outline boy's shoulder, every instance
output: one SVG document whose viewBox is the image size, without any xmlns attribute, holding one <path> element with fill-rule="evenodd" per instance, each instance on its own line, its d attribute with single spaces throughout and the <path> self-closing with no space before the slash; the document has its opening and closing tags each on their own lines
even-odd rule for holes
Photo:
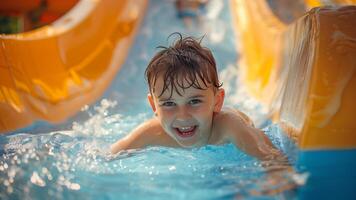
<svg viewBox="0 0 356 200">
<path fill-rule="evenodd" d="M 254 124 L 252 120 L 244 113 L 240 111 L 237 109 L 230 107 L 224 107 L 220 112 L 215 114 L 214 117 L 214 123 L 217 123 L 223 125 L 227 125 L 227 123 L 236 122 L 241 122 L 245 124 L 245 125 L 254 126 Z"/>
<path fill-rule="evenodd" d="M 254 125 L 251 119 L 245 114 L 237 109 L 229 107 L 224 107 L 219 113 L 214 114 L 213 126 L 211 142 L 214 143 L 224 143 L 232 137 L 243 129 L 248 126 L 250 127 L 254 127 Z"/>
</svg>

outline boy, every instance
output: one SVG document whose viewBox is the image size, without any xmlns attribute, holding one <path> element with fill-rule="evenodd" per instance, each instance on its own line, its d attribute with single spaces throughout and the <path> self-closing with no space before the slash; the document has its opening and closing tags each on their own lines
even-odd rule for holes
<svg viewBox="0 0 356 200">
<path fill-rule="evenodd" d="M 261 160 L 269 160 L 283 157 L 282 154 L 275 148 L 263 132 L 255 128 L 252 122 L 247 116 L 235 109 L 222 109 L 225 93 L 221 83 L 219 81 L 215 61 L 213 56 L 210 50 L 200 45 L 201 41 L 197 41 L 190 37 L 183 38 L 178 34 L 180 38 L 170 47 L 165 47 L 153 57 L 148 66 L 145 73 L 149 88 L 148 100 L 152 109 L 155 114 L 154 118 L 147 121 L 140 125 L 127 136 L 113 144 L 110 151 L 114 154 L 122 150 L 140 148 L 155 145 L 162 146 L 191 148 L 211 144 L 220 144 L 231 142 L 247 153 Z"/>
</svg>

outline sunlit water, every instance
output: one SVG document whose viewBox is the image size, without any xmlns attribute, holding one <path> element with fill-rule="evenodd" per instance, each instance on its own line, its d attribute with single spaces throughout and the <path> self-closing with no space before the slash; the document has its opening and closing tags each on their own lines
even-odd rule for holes
<svg viewBox="0 0 356 200">
<path fill-rule="evenodd" d="M 147 14 L 126 62 L 101 101 L 92 107 L 85 106 L 80 114 L 62 125 L 53 126 L 42 122 L 5 136 L 0 136 L 0 199 L 165 199 L 296 199 L 296 188 L 304 183 L 307 176 L 293 172 L 280 172 L 266 173 L 266 168 L 260 165 L 271 165 L 275 163 L 262 163 L 242 152 L 231 144 L 190 149 L 155 147 L 126 151 L 113 156 L 108 152 L 111 144 L 128 133 L 141 122 L 152 117 L 152 113 L 146 101 L 147 91 L 143 77 L 144 70 L 150 58 L 154 55 L 156 46 L 165 45 L 167 36 L 171 33 L 177 31 L 190 35 L 200 36 L 206 33 L 206 37 L 203 41 L 205 45 L 212 49 L 217 61 L 220 78 L 224 83 L 226 94 L 225 104 L 239 109 L 247 113 L 266 133 L 277 147 L 287 154 L 291 165 L 295 163 L 295 146 L 283 134 L 277 125 L 271 124 L 266 118 L 264 108 L 246 95 L 245 90 L 240 84 L 238 74 L 236 45 L 234 40 L 235 36 L 231 27 L 227 1 L 210 1 L 214 3 L 207 8 L 206 18 L 209 22 L 202 25 L 202 29 L 187 31 L 181 22 L 175 17 L 173 1 L 157 1 L 151 0 Z M 279 167 L 285 167 L 287 163 L 278 163 Z"/>
<path fill-rule="evenodd" d="M 165 199 L 169 198 L 178 199 L 203 199 L 266 198 L 283 198 L 292 199 L 295 195 L 295 188 L 300 182 L 302 176 L 291 172 L 283 172 L 273 175 L 269 175 L 259 161 L 243 153 L 232 144 L 228 144 L 220 146 L 206 146 L 201 148 L 189 149 L 158 147 L 125 151 L 115 155 L 108 153 L 110 144 L 122 137 L 135 126 L 150 116 L 143 114 L 135 117 L 115 115 L 110 115 L 108 111 L 115 103 L 103 99 L 101 106 L 96 108 L 90 119 L 82 124 L 73 123 L 73 130 L 31 135 L 27 134 L 18 134 L 7 136 L 1 136 L 0 141 L 1 156 L 0 161 L 0 199 Z M 271 125 L 264 130 L 270 136 L 275 145 L 281 149 L 288 148 L 289 143 L 284 141 L 277 126 Z M 293 164 L 293 154 L 289 160 Z"/>
<path fill-rule="evenodd" d="M 238 150 L 231 144 L 220 146 L 209 146 L 193 149 L 179 149 L 160 147 L 152 147 L 145 149 L 125 151 L 112 156 L 108 152 L 109 145 L 148 117 L 143 115 L 134 118 L 115 115 L 108 115 L 107 110 L 100 107 L 100 112 L 96 113 L 83 125 L 73 124 L 73 130 L 32 135 L 28 134 L 19 134 L 1 137 L 0 180 L 1 199 L 119 199 L 165 199 L 169 198 L 180 199 L 232 199 L 236 197 L 254 197 L 271 193 L 273 198 L 281 196 L 291 198 L 294 194 L 293 190 L 275 193 L 278 188 L 297 184 L 296 173 L 282 173 L 278 178 L 265 174 L 260 162 Z M 278 129 L 274 126 L 269 126 L 269 134 L 278 134 Z M 279 138 L 275 137 L 272 141 L 281 148 L 283 143 Z M 105 101 L 104 106 L 109 102 Z"/>
</svg>

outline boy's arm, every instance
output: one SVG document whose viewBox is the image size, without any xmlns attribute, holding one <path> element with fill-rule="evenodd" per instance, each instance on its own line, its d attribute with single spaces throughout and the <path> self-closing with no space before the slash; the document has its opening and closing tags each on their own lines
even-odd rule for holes
<svg viewBox="0 0 356 200">
<path fill-rule="evenodd" d="M 218 126 L 223 133 L 225 139 L 230 141 L 234 143 L 235 145 L 248 154 L 257 158 L 263 161 L 270 160 L 285 160 L 285 156 L 275 147 L 273 145 L 267 136 L 260 130 L 254 127 L 252 122 L 246 115 L 239 111 L 235 110 L 224 110 L 217 116 L 217 120 Z"/>
<path fill-rule="evenodd" d="M 160 124 L 156 119 L 150 119 L 137 127 L 129 134 L 123 138 L 114 143 L 111 147 L 111 153 L 114 154 L 122 150 L 141 148 L 143 148 L 152 145 L 174 146 L 175 145 L 175 141 L 166 134 L 165 133 Z"/>
</svg>

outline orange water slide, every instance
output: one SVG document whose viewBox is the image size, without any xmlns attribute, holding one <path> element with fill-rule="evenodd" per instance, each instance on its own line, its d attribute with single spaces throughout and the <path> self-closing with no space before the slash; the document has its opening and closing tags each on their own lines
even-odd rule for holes
<svg viewBox="0 0 356 200">
<path fill-rule="evenodd" d="M 125 59 L 141 20 L 142 20 L 147 6 L 147 0 L 137 0 L 133 1 L 127 0 L 104 0 L 98 1 L 80 0 L 70 11 L 50 25 L 24 33 L 5 35 L 0 35 L 0 134 L 31 124 L 35 120 L 47 120 L 53 122 L 60 122 L 75 114 L 82 106 L 94 102 L 106 89 Z"/>
<path fill-rule="evenodd" d="M 282 68 L 280 65 L 280 53 L 283 47 L 282 38 L 287 26 L 275 16 L 265 0 L 257 0 L 253 2 L 242 0 L 233 0 L 231 3 L 231 9 L 235 24 L 235 31 L 238 32 L 240 37 L 237 41 L 241 43 L 241 49 L 238 51 L 242 53 L 239 65 L 240 72 L 241 72 L 240 76 L 243 82 L 247 87 L 250 94 L 258 99 L 263 104 L 270 109 L 270 112 L 274 112 L 279 109 L 279 105 L 274 105 L 279 94 L 283 83 L 278 83 L 284 81 L 280 75 Z"/>
<path fill-rule="evenodd" d="M 240 35 L 242 58 L 240 65 L 242 80 L 246 85 L 249 92 L 267 106 L 270 112 L 274 114 L 274 120 L 282 125 L 286 133 L 297 141 L 300 149 L 347 149 L 356 147 L 356 125 L 353 121 L 356 110 L 354 103 L 356 99 L 356 16 L 356 6 L 344 6 L 344 4 L 356 2 L 341 1 L 333 2 L 334 7 L 321 7 L 310 10 L 290 24 L 284 24 L 273 12 L 266 0 L 247 1 L 241 0 L 233 0 L 231 6 L 235 21 L 235 26 Z"/>
<path fill-rule="evenodd" d="M 289 42 L 287 50 L 289 56 L 284 64 L 289 70 L 281 106 L 279 120 L 287 132 L 295 135 L 298 139 L 299 146 L 303 149 L 320 149 L 331 148 L 335 149 L 356 148 L 356 124 L 354 122 L 356 95 L 356 29 L 355 25 L 356 19 L 356 6 L 344 6 L 342 7 L 323 7 L 313 9 L 290 26 L 286 34 L 289 35 Z"/>
</svg>

